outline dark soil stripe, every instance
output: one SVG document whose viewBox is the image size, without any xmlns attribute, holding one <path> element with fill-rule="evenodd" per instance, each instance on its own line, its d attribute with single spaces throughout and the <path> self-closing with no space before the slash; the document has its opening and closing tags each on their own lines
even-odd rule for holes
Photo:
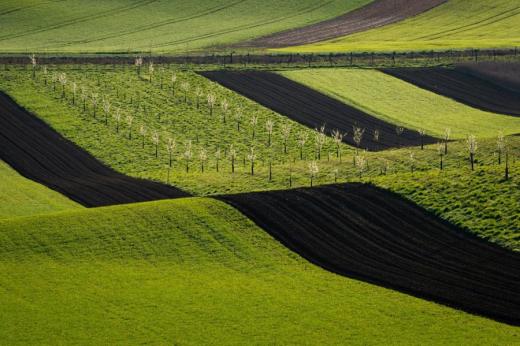
<svg viewBox="0 0 520 346">
<path fill-rule="evenodd" d="M 304 189 L 241 194 L 217 197 L 238 209 L 286 246 L 311 262 L 333 272 L 390 288 L 512 324 L 520 325 L 520 255 L 487 242 L 438 218 L 415 205 L 392 193 L 372 186 L 360 184 L 343 184 Z"/>
<path fill-rule="evenodd" d="M 88 207 L 93 207 L 180 197 L 186 197 L 188 194 L 176 188 L 154 182 L 129 177 L 114 171 L 103 164 L 88 153 L 63 137 L 42 121 L 19 106 L 5 94 L 0 93 L 0 158 L 24 176 L 47 186 Z"/>
<path fill-rule="evenodd" d="M 313 43 L 351 34 L 394 23 L 412 17 L 429 10 L 446 2 L 448 0 L 376 0 L 365 6 L 335 18 L 300 28 L 288 30 L 263 37 L 247 42 L 241 43 L 240 46 L 264 47 L 272 48 L 292 46 Z"/>
<path fill-rule="evenodd" d="M 435 68 L 397 68 L 395 69 L 384 69 L 383 72 L 428 90 L 481 110 L 515 116 L 520 116 L 520 92 L 513 91 L 484 79 L 465 72 L 459 69 Z"/>
<path fill-rule="evenodd" d="M 379 119 L 364 112 L 275 73 L 259 71 L 215 71 L 211 72 L 201 72 L 202 75 L 261 104 L 274 111 L 312 128 L 316 128 L 325 125 L 329 131 L 336 129 L 348 133 L 344 140 L 348 144 L 354 145 L 352 134 L 354 125 L 366 129 L 361 145 L 364 149 L 375 151 L 404 146 L 414 146 L 419 145 L 421 140 L 417 131 L 405 129 L 399 137 L 396 132 L 396 126 Z M 373 133 L 376 129 L 380 131 L 379 141 L 373 140 Z M 436 139 L 425 135 L 424 143 L 434 143 Z"/>
</svg>

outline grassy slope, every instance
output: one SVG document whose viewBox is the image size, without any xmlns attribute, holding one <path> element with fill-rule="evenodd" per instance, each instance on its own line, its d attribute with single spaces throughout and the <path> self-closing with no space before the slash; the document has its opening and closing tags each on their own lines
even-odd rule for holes
<svg viewBox="0 0 520 346">
<path fill-rule="evenodd" d="M 445 4 L 418 16 L 389 26 L 364 32 L 311 45 L 281 49 L 286 51 L 307 52 L 373 51 L 432 50 L 449 49 L 514 47 L 520 44 L 520 29 L 517 24 L 520 19 L 520 9 L 516 0 L 499 0 L 495 1 L 481 0 L 468 1 L 464 0 L 450 0 Z"/>
<path fill-rule="evenodd" d="M 369 2 L 369 0 L 330 1 L 318 0 L 291 0 L 282 2 L 273 0 L 205 0 L 201 1 L 183 0 L 168 1 L 146 0 L 124 0 L 106 1 L 82 0 L 48 1 L 23 0 L 3 2 L 0 6 L 0 16 L 2 23 L 2 32 L 0 36 L 0 52 L 109 52 L 148 51 L 180 53 L 218 45 L 234 43 L 263 35 L 320 21 L 342 14 Z"/>
<path fill-rule="evenodd" d="M 71 209 L 79 208 L 79 205 L 60 194 L 32 181 L 25 178 L 20 175 L 0 159 L 0 219 L 46 213 Z"/>
<path fill-rule="evenodd" d="M 247 342 L 260 343 L 339 343 L 347 340 L 351 343 L 479 343 L 506 344 L 515 341 L 517 329 L 385 289 L 330 274 L 307 263 L 284 248 L 231 207 L 212 199 L 184 199 L 70 212 L 0 222 L 0 323 L 0 338 L 7 344 L 75 343 L 79 344 L 132 343 L 230 344 Z"/>
<path fill-rule="evenodd" d="M 516 117 L 495 114 L 478 110 L 450 99 L 425 90 L 376 70 L 344 69 L 323 69 L 319 70 L 303 70 L 282 72 L 283 75 L 325 93 L 346 103 L 353 105 L 390 122 L 416 129 L 423 128 L 427 130 L 429 134 L 439 137 L 443 136 L 445 128 L 452 128 L 452 138 L 464 139 L 469 134 L 473 134 L 479 137 L 495 137 L 500 130 L 505 134 L 513 134 L 520 133 L 520 118 Z"/>
</svg>

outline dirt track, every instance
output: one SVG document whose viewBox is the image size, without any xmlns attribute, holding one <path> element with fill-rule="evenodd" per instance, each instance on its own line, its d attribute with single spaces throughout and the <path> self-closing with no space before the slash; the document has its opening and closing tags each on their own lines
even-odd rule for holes
<svg viewBox="0 0 520 346">
<path fill-rule="evenodd" d="M 87 207 L 93 207 L 189 196 L 185 192 L 169 186 L 149 181 L 129 177 L 116 172 L 104 165 L 88 153 L 63 137 L 38 118 L 24 110 L 5 94 L 0 93 L 0 158 L 24 176 L 61 193 Z"/>
<path fill-rule="evenodd" d="M 345 184 L 313 188 L 231 195 L 219 197 L 239 210 L 286 246 L 311 262 L 333 272 L 390 288 L 512 324 L 520 325 L 520 254 L 507 250 L 486 242 L 437 218 L 409 202 L 387 191 L 367 185 L 357 184 Z"/>
<path fill-rule="evenodd" d="M 429 10 L 447 1 L 448 0 L 376 0 L 358 9 L 335 18 L 304 27 L 285 31 L 273 34 L 240 44 L 242 46 L 269 48 L 283 47 L 307 44 L 322 41 L 363 31 L 397 22 L 424 12 Z"/>
<path fill-rule="evenodd" d="M 401 136 L 396 135 L 396 126 L 383 121 L 364 112 L 275 73 L 256 71 L 239 72 L 235 71 L 200 72 L 206 77 L 257 102 L 274 111 L 312 128 L 316 128 L 325 125 L 329 131 L 337 129 L 348 134 L 343 141 L 354 146 L 352 135 L 354 125 L 366 129 L 361 145 L 362 148 L 373 151 L 382 150 L 402 146 L 415 146 L 420 145 L 420 136 L 416 131 L 405 129 Z M 424 136 L 424 144 L 437 142 L 433 137 Z M 374 141 L 372 132 L 377 129 L 380 131 L 379 141 Z"/>
<path fill-rule="evenodd" d="M 483 77 L 468 73 L 461 69 L 433 68 L 399 68 L 397 69 L 384 69 L 383 72 L 441 95 L 449 97 L 457 101 L 478 109 L 491 112 L 515 116 L 520 116 L 520 91 L 515 91 L 501 86 L 497 81 L 493 82 Z"/>
</svg>

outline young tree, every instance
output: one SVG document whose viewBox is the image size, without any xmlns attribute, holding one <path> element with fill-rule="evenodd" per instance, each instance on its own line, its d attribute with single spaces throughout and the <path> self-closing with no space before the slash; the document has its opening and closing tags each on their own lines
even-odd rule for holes
<svg viewBox="0 0 520 346">
<path fill-rule="evenodd" d="M 143 150 L 145 146 L 145 138 L 147 133 L 147 129 L 145 125 L 143 124 L 141 124 L 139 128 L 139 133 L 141 136 L 142 142 L 141 140 L 142 148 Z"/>
<path fill-rule="evenodd" d="M 505 138 L 502 132 L 499 132 L 497 140 L 497 147 L 498 159 L 498 163 L 500 166 L 502 159 L 502 155 L 504 151 L 506 145 Z"/>
<path fill-rule="evenodd" d="M 321 152 L 326 141 L 325 128 L 325 126 L 323 126 L 319 129 L 315 129 L 315 138 L 316 158 L 321 161 Z"/>
<path fill-rule="evenodd" d="M 131 140 L 132 138 L 132 127 L 133 119 L 134 119 L 132 115 L 128 115 L 126 118 L 127 123 L 128 127 L 128 139 Z"/>
<path fill-rule="evenodd" d="M 378 141 L 379 143 L 380 135 L 380 131 L 377 129 L 375 129 L 373 133 L 373 141 L 377 143 Z"/>
<path fill-rule="evenodd" d="M 158 158 L 158 149 L 160 141 L 160 137 L 158 132 L 155 129 L 152 133 L 151 140 L 152 138 L 152 143 L 154 144 L 155 148 L 155 157 Z"/>
<path fill-rule="evenodd" d="M 336 129 L 332 131 L 332 137 L 336 147 L 336 157 L 339 158 L 339 159 L 341 163 L 341 146 L 344 136 L 338 129 Z"/>
<path fill-rule="evenodd" d="M 207 102 L 210 116 L 214 115 L 213 114 L 214 107 L 216 102 L 216 97 L 214 94 L 210 93 L 208 93 L 207 98 Z"/>
<path fill-rule="evenodd" d="M 116 133 L 119 133 L 119 129 L 121 118 L 121 111 L 119 107 L 117 107 L 113 115 L 114 119 L 116 123 Z"/>
<path fill-rule="evenodd" d="M 272 136 L 274 126 L 274 122 L 270 119 L 269 118 L 266 122 L 266 130 L 268 134 L 268 141 L 267 146 L 269 147 L 271 146 Z"/>
<path fill-rule="evenodd" d="M 189 83 L 185 81 L 186 82 L 182 82 L 180 86 L 181 89 L 184 93 L 184 103 L 187 103 L 187 94 L 190 88 L 190 84 Z"/>
<path fill-rule="evenodd" d="M 235 163 L 238 153 L 236 149 L 234 147 L 232 143 L 230 146 L 229 153 L 229 155 L 231 162 L 232 173 L 236 172 L 235 171 Z"/>
<path fill-rule="evenodd" d="M 97 107 L 98 101 L 98 94 L 96 93 L 92 93 L 91 96 L 91 101 L 93 109 L 93 117 L 96 118 Z"/>
<path fill-rule="evenodd" d="M 444 132 L 444 155 L 447 155 L 448 153 L 448 141 L 450 140 L 451 130 L 450 128 L 446 128 Z"/>
<path fill-rule="evenodd" d="M 185 150 L 183 155 L 186 163 L 186 173 L 190 172 L 189 171 L 189 165 L 193 155 L 192 152 L 192 141 L 190 140 L 188 140 L 185 145 Z"/>
<path fill-rule="evenodd" d="M 355 156 L 355 165 L 357 169 L 359 174 L 359 178 L 361 179 L 364 171 L 365 171 L 367 166 L 367 162 L 365 156 L 361 154 L 359 154 Z"/>
<path fill-rule="evenodd" d="M 390 167 L 390 162 L 386 159 L 382 159 L 382 165 L 381 174 L 386 175 Z"/>
<path fill-rule="evenodd" d="M 308 133 L 304 131 L 300 131 L 298 137 L 297 141 L 300 152 L 300 160 L 303 160 L 303 149 L 305 145 L 308 138 Z"/>
<path fill-rule="evenodd" d="M 32 67 L 32 78 L 35 79 L 36 77 L 36 70 L 37 62 L 35 54 L 31 54 L 29 57 Z"/>
<path fill-rule="evenodd" d="M 221 158 L 221 153 L 220 148 L 217 148 L 217 149 L 215 153 L 216 169 L 217 172 L 219 172 L 219 162 Z"/>
<path fill-rule="evenodd" d="M 426 131 L 422 128 L 418 130 L 419 136 L 420 136 L 421 146 L 421 150 L 424 150 L 424 137 L 426 133 Z"/>
<path fill-rule="evenodd" d="M 415 169 L 415 156 L 414 152 L 410 151 L 409 153 L 409 157 L 411 173 L 413 174 Z"/>
<path fill-rule="evenodd" d="M 65 73 L 60 73 L 58 76 L 58 80 L 62 87 L 62 91 L 61 98 L 65 98 L 65 87 L 67 83 L 67 77 Z"/>
<path fill-rule="evenodd" d="M 365 131 L 366 130 L 356 126 L 353 126 L 353 140 L 356 145 L 356 155 L 357 155 L 361 145 L 362 139 Z"/>
<path fill-rule="evenodd" d="M 281 127 L 281 131 L 283 142 L 284 150 L 284 154 L 287 154 L 287 148 L 288 140 L 290 136 L 291 130 L 291 124 L 289 123 L 283 123 Z"/>
<path fill-rule="evenodd" d="M 437 145 L 437 149 L 440 159 L 440 163 L 439 167 L 442 172 L 443 169 L 443 158 L 445 151 L 445 146 L 444 144 L 439 142 Z"/>
<path fill-rule="evenodd" d="M 171 83 L 172 97 L 175 97 L 176 85 L 177 80 L 177 76 L 176 73 L 172 73 L 171 79 Z"/>
<path fill-rule="evenodd" d="M 170 169 L 172 167 L 173 157 L 174 152 L 176 147 L 176 141 L 170 137 L 167 141 L 166 146 L 167 151 L 169 155 L 169 165 Z"/>
<path fill-rule="evenodd" d="M 308 164 L 310 179 L 310 185 L 312 188 L 314 179 L 316 177 L 319 172 L 319 169 L 317 161 L 313 160 Z"/>
<path fill-rule="evenodd" d="M 203 90 L 199 87 L 197 87 L 195 92 L 196 98 L 196 108 L 199 109 L 200 105 L 200 98 L 204 95 Z"/>
<path fill-rule="evenodd" d="M 104 113 L 105 119 L 105 125 L 108 125 L 108 116 L 110 111 L 111 105 L 107 97 L 103 97 L 102 100 L 102 105 Z"/>
<path fill-rule="evenodd" d="M 396 126 L 396 128 L 395 129 L 398 141 L 398 147 L 401 147 L 400 139 L 402 134 L 403 134 L 404 130 L 404 128 L 400 126 Z"/>
<path fill-rule="evenodd" d="M 48 71 L 46 66 L 43 66 L 44 83 L 45 86 L 47 86 L 47 83 Z"/>
<path fill-rule="evenodd" d="M 134 62 L 134 64 L 136 67 L 137 71 L 137 75 L 140 76 L 141 72 L 141 68 L 143 64 L 143 58 L 141 57 L 137 57 Z"/>
<path fill-rule="evenodd" d="M 473 172 L 474 168 L 474 157 L 476 153 L 478 147 L 476 137 L 473 135 L 469 135 L 466 141 L 467 142 L 470 159 L 471 169 Z"/>
<path fill-rule="evenodd" d="M 334 182 L 337 183 L 338 174 L 339 172 L 338 168 L 336 168 L 333 170 L 334 178 Z"/>
<path fill-rule="evenodd" d="M 204 165 L 207 159 L 207 152 L 205 148 L 203 147 L 202 147 L 199 152 L 199 158 L 201 165 L 201 172 L 204 173 Z"/>
<path fill-rule="evenodd" d="M 155 70 L 154 65 L 152 61 L 150 61 L 149 64 L 148 68 L 149 76 L 149 82 L 152 83 L 153 79 L 153 75 Z"/>
<path fill-rule="evenodd" d="M 250 152 L 247 156 L 247 157 L 251 164 L 251 174 L 253 177 L 254 173 L 254 163 L 256 158 L 255 151 L 253 146 L 251 146 L 250 151 Z"/>
<path fill-rule="evenodd" d="M 242 118 L 242 113 L 240 109 L 241 108 L 237 108 L 237 110 L 235 112 L 235 119 L 237 126 L 237 131 L 240 132 L 240 126 Z"/>
<path fill-rule="evenodd" d="M 254 140 L 256 136 L 256 128 L 258 121 L 258 116 L 253 114 L 251 117 L 250 123 L 252 128 L 252 139 Z"/>
<path fill-rule="evenodd" d="M 505 164 L 505 173 L 504 177 L 506 181 L 509 179 L 509 150 L 507 146 L 507 144 L 504 148 L 505 158 L 506 163 Z"/>
<path fill-rule="evenodd" d="M 86 110 L 86 102 L 88 98 L 87 90 L 83 87 L 81 87 L 81 96 L 80 96 L 83 103 L 83 112 L 87 111 Z"/>
<path fill-rule="evenodd" d="M 76 96 L 77 88 L 77 83 L 75 81 L 71 84 L 72 92 L 72 104 L 75 105 Z"/>
<path fill-rule="evenodd" d="M 227 115 L 227 113 L 229 109 L 229 104 L 227 100 L 225 98 L 221 103 L 222 112 L 223 122 L 224 123 L 226 123 Z"/>
<path fill-rule="evenodd" d="M 164 68 L 162 67 L 160 67 L 159 70 L 160 86 L 161 91 L 163 88 L 163 82 Z"/>
</svg>

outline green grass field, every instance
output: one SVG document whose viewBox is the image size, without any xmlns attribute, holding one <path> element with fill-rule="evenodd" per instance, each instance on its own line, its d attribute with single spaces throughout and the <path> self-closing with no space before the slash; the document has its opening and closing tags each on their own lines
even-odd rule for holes
<svg viewBox="0 0 520 346">
<path fill-rule="evenodd" d="M 79 205 L 60 194 L 28 179 L 20 175 L 4 162 L 0 160 L 0 219 L 12 218 L 13 217 L 33 215 L 79 208 Z"/>
<path fill-rule="evenodd" d="M 511 48 L 520 45 L 520 29 L 517 24 L 520 19 L 520 8 L 516 0 L 499 0 L 495 1 L 481 0 L 451 0 L 447 3 L 415 17 L 404 21 L 380 28 L 344 37 L 309 45 L 279 49 L 278 51 L 307 52 L 382 51 L 411 51 L 479 48 Z"/>
<path fill-rule="evenodd" d="M 234 209 L 216 200 L 195 198 L 65 212 L 54 215 L 22 218 L 0 222 L 0 325 L 0 339 L 7 344 L 117 344 L 140 343 L 165 344 L 237 344 L 247 340 L 252 343 L 303 344 L 371 343 L 430 344 L 513 344 L 519 329 L 396 292 L 334 275 L 311 265 L 286 249 Z"/>
<path fill-rule="evenodd" d="M 520 118 L 486 112 L 465 105 L 448 98 L 420 88 L 394 77 L 387 75 L 380 71 L 367 69 L 313 69 L 282 72 L 283 75 L 346 103 L 354 106 L 382 119 L 408 128 L 417 129 L 423 128 L 431 135 L 441 138 L 446 128 L 450 128 L 454 139 L 465 139 L 470 133 L 480 137 L 496 137 L 501 130 L 504 134 L 520 134 Z"/>
<path fill-rule="evenodd" d="M 337 16 L 369 2 L 369 0 L 330 1 L 320 0 L 261 1 L 257 0 L 206 0 L 200 1 L 182 0 L 168 1 L 146 0 L 119 0 L 109 1 L 77 0 L 55 1 L 33 0 L 7 0 L 0 3 L 0 20 L 2 24 L 2 31 L 0 35 L 0 52 L 32 52 L 91 53 L 108 52 L 112 53 L 141 52 L 165 52 L 178 54 L 198 50 L 211 51 L 216 47 L 235 43 L 286 29 L 302 26 Z"/>
</svg>

